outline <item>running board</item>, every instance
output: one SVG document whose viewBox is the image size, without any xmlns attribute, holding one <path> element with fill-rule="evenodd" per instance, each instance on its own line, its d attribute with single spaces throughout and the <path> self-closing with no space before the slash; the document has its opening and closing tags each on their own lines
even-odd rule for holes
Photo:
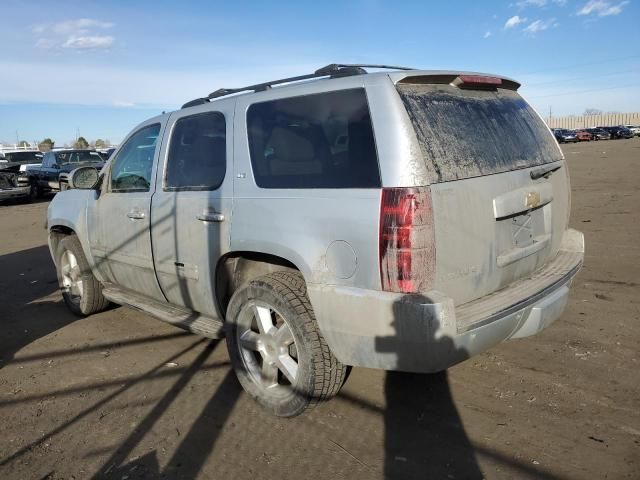
<svg viewBox="0 0 640 480">
<path fill-rule="evenodd" d="M 224 326 L 222 321 L 205 316 L 197 312 L 181 307 L 157 301 L 136 293 L 127 290 L 123 290 L 112 286 L 103 288 L 102 292 L 103 296 L 114 303 L 130 307 L 148 314 L 160 320 L 193 333 L 201 335 L 209 338 L 218 339 L 224 337 Z"/>
</svg>

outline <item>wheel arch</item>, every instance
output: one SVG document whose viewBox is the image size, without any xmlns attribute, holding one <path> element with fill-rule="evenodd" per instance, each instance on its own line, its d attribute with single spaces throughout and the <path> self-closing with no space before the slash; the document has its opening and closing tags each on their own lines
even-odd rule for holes
<svg viewBox="0 0 640 480">
<path fill-rule="evenodd" d="M 256 278 L 278 271 L 294 271 L 301 272 L 300 268 L 290 260 L 280 256 L 264 252 L 248 251 L 234 251 L 226 254 L 218 260 L 215 271 L 215 285 L 216 301 L 222 318 L 226 317 L 226 310 L 232 295 L 241 286 Z"/>
<path fill-rule="evenodd" d="M 75 230 L 70 226 L 65 224 L 59 223 L 61 224 L 54 224 L 48 228 L 49 232 L 49 246 L 52 257 L 55 262 L 55 253 L 60 242 L 63 237 L 76 234 Z"/>
</svg>

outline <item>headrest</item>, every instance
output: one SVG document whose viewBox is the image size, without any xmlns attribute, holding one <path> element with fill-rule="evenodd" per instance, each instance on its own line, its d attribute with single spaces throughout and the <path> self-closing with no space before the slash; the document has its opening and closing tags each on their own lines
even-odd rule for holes
<svg viewBox="0 0 640 480">
<path fill-rule="evenodd" d="M 315 158 L 315 150 L 311 141 L 295 128 L 274 127 L 269 142 L 269 147 L 273 148 L 275 155 L 279 160 L 287 162 L 312 162 Z"/>
</svg>

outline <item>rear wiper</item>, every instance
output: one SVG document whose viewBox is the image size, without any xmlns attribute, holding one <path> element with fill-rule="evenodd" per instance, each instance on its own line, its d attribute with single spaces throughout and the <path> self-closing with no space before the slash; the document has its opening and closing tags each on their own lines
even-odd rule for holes
<svg viewBox="0 0 640 480">
<path fill-rule="evenodd" d="M 562 165 L 556 165 L 554 166 L 541 167 L 530 171 L 530 175 L 531 179 L 535 180 L 543 177 L 548 178 L 556 171 L 560 169 Z"/>
</svg>

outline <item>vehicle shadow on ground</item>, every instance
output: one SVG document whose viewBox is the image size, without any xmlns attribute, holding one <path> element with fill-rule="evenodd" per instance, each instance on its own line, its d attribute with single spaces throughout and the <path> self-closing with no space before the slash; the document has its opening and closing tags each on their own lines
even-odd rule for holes
<svg viewBox="0 0 640 480">
<path fill-rule="evenodd" d="M 135 472 L 136 478 L 196 478 L 215 446 L 216 442 L 228 419 L 241 393 L 241 388 L 232 369 L 229 369 L 179 444 L 165 468 L 161 470 L 157 451 L 153 450 L 138 458 L 130 459 L 132 452 L 152 429 L 209 358 L 218 344 L 219 340 L 212 340 L 167 391 L 161 399 L 157 401 L 151 410 L 96 473 L 93 478 L 98 479 L 118 479 L 130 476 Z"/>
<path fill-rule="evenodd" d="M 61 298 L 57 301 L 45 300 L 40 302 L 36 301 L 46 297 L 59 290 L 56 274 L 47 246 L 40 246 L 0 256 L 0 325 L 2 332 L 0 336 L 0 366 L 4 366 L 13 359 L 16 352 L 35 341 L 79 319 L 66 309 Z"/>
<path fill-rule="evenodd" d="M 443 365 L 444 359 L 452 357 L 462 361 L 470 356 L 465 350 L 456 347 L 452 339 L 446 336 L 435 338 L 439 323 L 422 313 L 417 317 L 408 310 L 407 306 L 416 303 L 433 304 L 429 298 L 419 295 L 407 295 L 394 304 L 393 336 L 376 338 L 377 352 L 395 355 L 395 370 L 386 373 L 385 382 L 386 408 L 384 412 L 385 436 L 385 448 L 384 471 L 385 478 L 402 479 L 433 478 L 482 479 L 483 475 L 477 462 L 474 449 L 466 433 L 452 396 L 446 371 L 430 374 L 406 373 L 416 369 L 421 356 L 433 358 L 433 368 L 438 370 L 438 364 Z"/>
</svg>

